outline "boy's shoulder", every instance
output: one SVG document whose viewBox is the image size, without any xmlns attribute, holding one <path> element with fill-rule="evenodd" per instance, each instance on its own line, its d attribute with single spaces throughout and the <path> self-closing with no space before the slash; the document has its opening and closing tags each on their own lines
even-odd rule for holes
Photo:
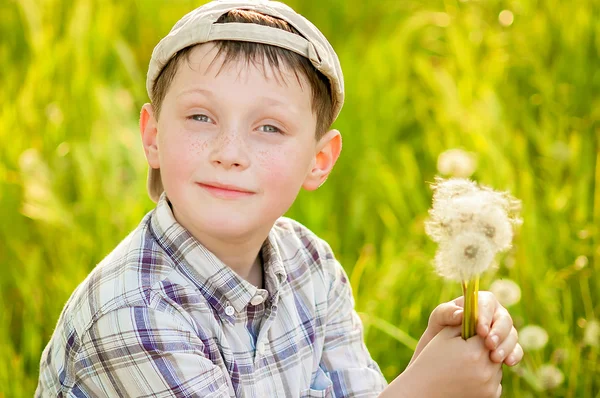
<svg viewBox="0 0 600 398">
<path fill-rule="evenodd" d="M 287 217 L 280 217 L 273 226 L 273 230 L 280 240 L 281 247 L 285 249 L 287 248 L 294 249 L 307 249 L 313 252 L 315 261 L 333 260 L 334 258 L 332 249 L 327 242 L 307 227 L 298 221 Z"/>
<path fill-rule="evenodd" d="M 286 268 L 286 272 L 294 274 L 299 268 L 304 268 L 308 266 L 312 273 L 317 273 L 328 279 L 333 278 L 337 278 L 342 270 L 329 244 L 310 229 L 298 221 L 287 217 L 280 217 L 273 226 L 272 232 L 277 236 L 278 242 L 278 248 Z"/>
<path fill-rule="evenodd" d="M 151 213 L 148 213 L 136 228 L 115 247 L 88 275 L 75 290 L 65 306 L 59 322 L 64 321 L 79 334 L 84 332 L 100 317 L 112 311 L 127 307 L 150 307 L 153 299 L 153 290 L 156 285 L 170 276 L 174 269 L 174 263 L 153 237 L 150 225 Z"/>
</svg>

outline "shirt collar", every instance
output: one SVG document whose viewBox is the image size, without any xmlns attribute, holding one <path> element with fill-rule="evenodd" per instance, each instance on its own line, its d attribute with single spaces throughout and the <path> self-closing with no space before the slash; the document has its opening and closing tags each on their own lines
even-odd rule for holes
<svg viewBox="0 0 600 398">
<path fill-rule="evenodd" d="M 262 290 L 258 288 L 239 276 L 199 242 L 182 226 L 175 220 L 166 194 L 163 192 L 150 219 L 150 227 L 154 236 L 158 243 L 172 259 L 177 267 L 193 282 L 214 309 L 224 318 L 234 323 L 234 316 L 226 314 L 225 308 L 230 305 L 238 312 L 244 311 L 250 300 Z M 278 245 L 278 238 L 276 233 L 272 228 L 261 249 L 261 255 L 263 260 L 264 278 L 265 287 L 269 294 L 268 300 L 277 303 L 281 286 L 287 277 Z"/>
</svg>

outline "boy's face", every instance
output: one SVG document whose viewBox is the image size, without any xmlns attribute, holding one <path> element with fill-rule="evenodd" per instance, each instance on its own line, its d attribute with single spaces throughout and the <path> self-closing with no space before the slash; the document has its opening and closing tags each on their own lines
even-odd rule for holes
<svg viewBox="0 0 600 398">
<path fill-rule="evenodd" d="M 245 239 L 250 234 L 268 232 L 275 220 L 286 212 L 293 202 L 302 186 L 309 190 L 316 189 L 327 177 L 341 151 L 341 139 L 338 131 L 331 130 L 319 141 L 315 140 L 316 119 L 311 106 L 311 90 L 308 82 L 302 79 L 302 87 L 293 72 L 285 69 L 274 71 L 267 64 L 256 66 L 244 61 L 233 61 L 222 67 L 223 58 L 215 58 L 217 52 L 214 44 L 208 43 L 194 47 L 190 54 L 189 62 L 182 62 L 164 98 L 159 119 L 155 119 L 151 106 L 147 104 L 143 107 L 140 125 L 147 158 L 151 167 L 160 169 L 164 188 L 173 206 L 176 219 L 197 237 L 207 234 L 216 239 Z"/>
</svg>

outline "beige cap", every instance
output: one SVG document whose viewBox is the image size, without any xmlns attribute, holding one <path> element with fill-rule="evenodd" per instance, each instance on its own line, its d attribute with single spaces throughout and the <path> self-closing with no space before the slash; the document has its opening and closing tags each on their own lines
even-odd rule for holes
<svg viewBox="0 0 600 398">
<path fill-rule="evenodd" d="M 336 53 L 324 35 L 308 20 L 283 3 L 267 0 L 249 0 L 245 1 L 225 0 L 216 0 L 198 8 L 187 14 L 178 21 L 167 36 L 160 41 L 153 51 L 148 70 L 146 86 L 149 97 L 152 98 L 153 86 L 162 69 L 177 52 L 191 45 L 220 40 L 246 41 L 276 46 L 295 52 L 309 59 L 316 69 L 330 80 L 335 121 L 344 103 L 344 82 L 340 63 Z M 296 29 L 302 36 L 276 28 L 250 23 L 215 23 L 222 15 L 234 9 L 250 10 L 284 20 Z M 157 202 L 163 190 L 159 169 L 150 168 L 148 176 L 148 191 L 152 200 Z"/>
</svg>

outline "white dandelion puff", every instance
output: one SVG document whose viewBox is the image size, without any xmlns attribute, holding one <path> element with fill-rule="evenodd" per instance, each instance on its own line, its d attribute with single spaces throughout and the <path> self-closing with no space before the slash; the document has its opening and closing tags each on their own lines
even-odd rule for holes
<svg viewBox="0 0 600 398">
<path fill-rule="evenodd" d="M 587 257 L 585 255 L 581 255 L 577 257 L 575 261 L 575 268 L 578 270 L 580 270 L 584 268 L 588 265 L 589 261 Z"/>
<path fill-rule="evenodd" d="M 436 178 L 436 183 L 431 186 L 434 190 L 433 201 L 433 206 L 439 205 L 443 204 L 445 200 L 451 199 L 465 194 L 477 192 L 478 188 L 476 183 L 467 179 L 453 178 L 445 180 L 440 178 Z"/>
<path fill-rule="evenodd" d="M 508 194 L 494 191 L 486 187 L 481 187 L 471 181 L 463 179 L 437 179 L 433 187 L 434 191 L 432 208 L 429 212 L 430 218 L 425 224 L 426 233 L 436 242 L 440 244 L 435 263 L 439 273 L 453 280 L 466 275 L 471 278 L 486 270 L 493 262 L 495 254 L 510 249 L 513 237 L 513 226 L 520 223 L 520 219 L 516 215 L 519 208 L 519 202 Z M 480 248 L 478 255 L 470 259 L 462 257 L 464 247 L 469 245 L 468 239 L 472 239 L 471 245 Z M 442 265 L 441 261 L 450 261 Z"/>
<path fill-rule="evenodd" d="M 476 191 L 477 187 L 469 181 L 462 180 L 446 180 L 447 184 L 442 184 L 434 185 L 435 193 L 434 191 L 433 205 L 430 211 L 430 219 L 425 223 L 426 231 L 431 238 L 438 243 L 451 239 L 466 230 L 475 229 L 472 225 L 474 220 L 475 215 L 480 209 L 481 203 L 476 195 Z"/>
<path fill-rule="evenodd" d="M 545 390 L 553 389 L 561 385 L 564 381 L 564 375 L 560 369 L 555 366 L 551 364 L 545 364 L 540 367 L 537 372 L 537 377 L 540 383 L 541 387 Z"/>
<path fill-rule="evenodd" d="M 439 245 L 434 261 L 437 272 L 445 278 L 461 282 L 465 300 L 463 321 L 461 335 L 465 340 L 476 334 L 479 276 L 493 264 L 496 253 L 510 248 L 513 236 L 512 227 L 521 221 L 516 215 L 521 203 L 506 193 L 497 192 L 466 179 L 454 178 L 446 180 L 437 177 L 433 188 L 433 203 L 429 213 L 430 217 L 425 224 L 426 233 Z"/>
<path fill-rule="evenodd" d="M 475 155 L 460 149 L 451 149 L 442 153 L 438 156 L 437 165 L 438 171 L 443 175 L 461 178 L 466 178 L 471 176 L 475 172 L 477 165 L 477 161 Z"/>
<path fill-rule="evenodd" d="M 583 343 L 588 346 L 597 347 L 600 345 L 600 323 L 596 320 L 592 320 L 588 322 L 587 321 L 584 331 L 583 339 Z"/>
<path fill-rule="evenodd" d="M 469 280 L 485 271 L 492 264 L 494 256 L 494 250 L 488 239 L 478 233 L 470 232 L 466 231 L 456 236 L 452 240 L 442 242 L 439 250 L 435 258 L 435 264 L 437 272 L 442 276 L 448 279 L 460 282 L 461 281 Z"/>
<path fill-rule="evenodd" d="M 475 222 L 478 228 L 492 243 L 496 252 L 502 252 L 511 248 L 513 236 L 513 228 L 507 213 L 502 209 L 496 206 L 489 205 L 483 207 L 479 213 L 478 212 L 475 218 Z"/>
<path fill-rule="evenodd" d="M 511 247 L 513 232 L 512 224 L 506 211 L 486 198 L 487 193 L 475 192 L 455 197 L 445 203 L 445 209 L 440 202 L 431 210 L 432 220 L 426 224 L 427 232 L 433 240 L 439 243 L 467 231 L 477 232 L 487 237 L 497 252 L 505 251 Z"/>
<path fill-rule="evenodd" d="M 523 349 L 527 351 L 532 351 L 539 350 L 546 346 L 548 342 L 549 338 L 548 334 L 545 329 L 537 325 L 528 325 L 519 330 L 519 342 Z"/>
<path fill-rule="evenodd" d="M 521 290 L 518 284 L 511 280 L 507 279 L 497 280 L 491 284 L 489 289 L 503 306 L 508 307 L 513 305 L 519 302 L 521 298 Z"/>
<path fill-rule="evenodd" d="M 512 25 L 512 24 L 514 20 L 514 14 L 509 10 L 504 10 L 499 13 L 499 17 L 498 17 L 500 24 L 506 27 Z"/>
</svg>

